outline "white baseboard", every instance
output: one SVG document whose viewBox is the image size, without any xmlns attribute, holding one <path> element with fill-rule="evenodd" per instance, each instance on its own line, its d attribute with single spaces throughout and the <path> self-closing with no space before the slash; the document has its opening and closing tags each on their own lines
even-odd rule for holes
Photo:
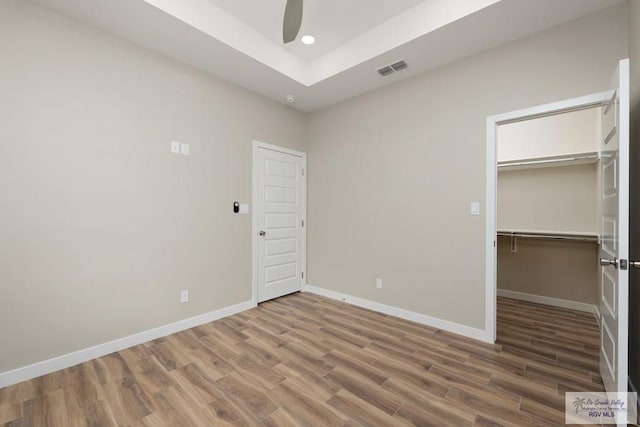
<svg viewBox="0 0 640 427">
<path fill-rule="evenodd" d="M 210 322 L 247 310 L 256 306 L 252 300 L 186 319 L 104 343 L 43 361 L 9 371 L 0 373 L 0 388 L 28 380 L 79 364 L 121 350 Z"/>
<path fill-rule="evenodd" d="M 499 296 L 531 302 L 576 310 L 585 312 L 594 313 L 599 319 L 599 312 L 596 313 L 597 307 L 592 304 L 585 303 L 567 300 L 549 297 L 519 292 L 501 289 L 497 289 L 497 295 Z"/>
<path fill-rule="evenodd" d="M 471 338 L 486 342 L 494 343 L 489 337 L 485 330 L 475 328 L 444 320 L 422 314 L 376 302 L 356 297 L 311 285 L 307 284 L 305 291 L 313 293 L 361 307 L 404 319 Z"/>
</svg>

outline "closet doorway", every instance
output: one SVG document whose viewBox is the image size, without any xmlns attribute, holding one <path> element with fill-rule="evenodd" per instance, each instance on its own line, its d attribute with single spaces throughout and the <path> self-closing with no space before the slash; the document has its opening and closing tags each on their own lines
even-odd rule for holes
<svg viewBox="0 0 640 427">
<path fill-rule="evenodd" d="M 600 331 L 595 319 L 599 317 L 599 221 L 600 169 L 598 147 L 600 135 L 602 107 L 598 106 L 499 125 L 497 131 L 497 342 L 502 348 L 527 360 L 527 369 L 539 372 L 553 370 L 560 377 L 579 377 L 572 389 L 584 391 L 603 391 L 599 367 Z M 561 381 L 555 386 L 569 387 Z"/>
<path fill-rule="evenodd" d="M 497 132 L 497 295 L 504 297 L 593 313 L 599 318 L 598 304 L 599 296 L 598 245 L 600 233 L 600 216 L 599 200 L 600 188 L 599 147 L 602 107 L 597 106 L 499 125 Z"/>
<path fill-rule="evenodd" d="M 628 212 L 629 190 L 629 60 L 621 60 L 608 85 L 602 86 L 609 89 L 600 93 L 493 116 L 487 118 L 487 172 L 486 273 L 486 308 L 485 328 L 488 342 L 496 340 L 497 257 L 498 224 L 497 207 L 497 141 L 499 126 L 599 107 L 602 112 L 599 127 L 601 132 L 597 152 L 600 178 L 597 185 L 601 185 L 599 208 L 598 238 L 599 262 L 596 266 L 602 273 L 599 278 L 600 293 L 598 303 L 600 318 L 600 370 L 607 392 L 627 391 L 628 303 L 628 251 L 629 221 Z M 535 162 L 556 163 L 569 162 L 578 168 L 577 162 L 591 162 L 590 151 L 581 151 L 569 156 L 565 154 L 548 153 L 540 157 L 521 158 L 509 163 L 502 163 L 503 167 L 532 166 Z M 560 237 L 577 237 L 587 239 L 593 237 L 591 233 L 563 231 Z M 552 233 L 545 233 L 543 237 L 551 241 Z M 555 230 L 536 230 L 545 232 Z"/>
</svg>

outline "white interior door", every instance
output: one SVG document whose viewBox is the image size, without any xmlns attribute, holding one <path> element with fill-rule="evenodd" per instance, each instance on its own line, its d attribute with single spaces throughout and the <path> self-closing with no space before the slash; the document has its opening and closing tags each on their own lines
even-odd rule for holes
<svg viewBox="0 0 640 427">
<path fill-rule="evenodd" d="M 601 282 L 602 288 L 600 305 L 601 319 L 601 343 L 600 370 L 606 390 L 610 393 L 627 392 L 628 350 L 628 283 L 629 217 L 628 213 L 629 205 L 629 60 L 622 60 L 619 65 L 610 82 L 611 98 L 610 103 L 603 108 L 601 149 L 602 197 L 602 239 L 600 247 L 600 262 L 602 266 Z"/>
<path fill-rule="evenodd" d="M 304 222 L 306 187 L 304 175 L 305 156 L 278 150 L 274 147 L 268 148 L 258 145 L 256 156 L 257 160 L 256 171 L 257 198 L 255 212 L 257 216 L 257 234 L 256 238 L 257 258 L 257 301 L 260 302 L 302 290 L 304 278 Z"/>
</svg>

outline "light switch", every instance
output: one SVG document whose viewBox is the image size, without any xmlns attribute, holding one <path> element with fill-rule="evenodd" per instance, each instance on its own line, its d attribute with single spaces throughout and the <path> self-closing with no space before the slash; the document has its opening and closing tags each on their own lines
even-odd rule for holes
<svg viewBox="0 0 640 427">
<path fill-rule="evenodd" d="M 182 143 L 181 146 L 181 154 L 184 155 L 189 155 L 190 153 L 189 144 L 185 143 Z"/>
<path fill-rule="evenodd" d="M 249 212 L 249 205 L 247 204 L 240 204 L 240 209 L 239 213 L 242 214 L 248 214 Z"/>
<path fill-rule="evenodd" d="M 480 215 L 480 203 L 478 202 L 472 202 L 471 205 L 470 211 L 471 215 Z"/>
<path fill-rule="evenodd" d="M 180 143 L 176 141 L 171 141 L 171 153 L 178 154 L 180 154 Z"/>
</svg>

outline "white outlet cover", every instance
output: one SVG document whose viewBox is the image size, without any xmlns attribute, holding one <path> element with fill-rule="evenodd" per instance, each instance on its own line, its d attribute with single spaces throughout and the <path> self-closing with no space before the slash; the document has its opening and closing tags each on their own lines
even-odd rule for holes
<svg viewBox="0 0 640 427">
<path fill-rule="evenodd" d="M 382 279 L 378 278 L 376 280 L 376 286 L 379 290 L 380 289 L 384 286 L 383 285 Z"/>
<path fill-rule="evenodd" d="M 190 149 L 189 144 L 185 143 L 182 143 L 181 146 L 181 154 L 184 155 L 189 155 L 190 153 Z"/>
<path fill-rule="evenodd" d="M 171 143 L 170 147 L 171 153 L 178 154 L 180 154 L 180 143 L 176 141 L 171 141 Z"/>
<path fill-rule="evenodd" d="M 180 295 L 181 301 L 181 303 L 185 303 L 189 301 L 189 291 L 187 290 L 183 290 Z"/>
</svg>

